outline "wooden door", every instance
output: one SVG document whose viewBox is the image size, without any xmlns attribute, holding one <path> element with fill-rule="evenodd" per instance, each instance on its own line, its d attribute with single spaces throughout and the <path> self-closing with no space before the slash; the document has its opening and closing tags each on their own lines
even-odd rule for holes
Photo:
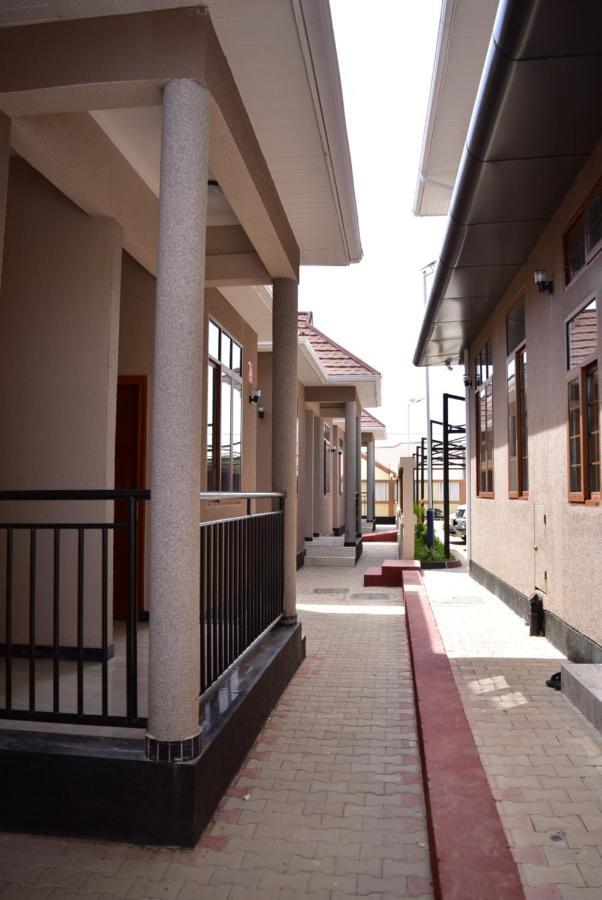
<svg viewBox="0 0 602 900">
<path fill-rule="evenodd" d="M 146 405 L 147 383 L 146 376 L 120 376 L 118 380 L 115 451 L 115 489 L 142 489 L 146 487 Z M 113 603 L 114 619 L 126 619 L 128 587 L 128 535 L 126 530 L 116 528 L 114 538 L 113 575 Z M 145 526 L 144 503 L 140 501 L 137 505 L 137 544 L 136 548 L 137 586 L 137 611 L 144 608 L 144 530 Z M 115 505 L 115 522 L 126 522 L 128 514 L 128 500 L 116 500 Z"/>
</svg>

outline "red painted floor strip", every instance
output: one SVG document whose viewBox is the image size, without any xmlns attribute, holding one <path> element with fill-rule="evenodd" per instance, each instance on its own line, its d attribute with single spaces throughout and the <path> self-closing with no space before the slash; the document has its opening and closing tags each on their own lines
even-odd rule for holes
<svg viewBox="0 0 602 900">
<path fill-rule="evenodd" d="M 524 894 L 516 864 L 509 849 L 504 831 L 454 679 L 451 667 L 428 600 L 421 576 L 413 572 L 405 580 L 404 592 L 407 624 L 411 653 L 431 846 L 431 859 L 436 897 L 440 900 L 524 900 Z"/>
</svg>

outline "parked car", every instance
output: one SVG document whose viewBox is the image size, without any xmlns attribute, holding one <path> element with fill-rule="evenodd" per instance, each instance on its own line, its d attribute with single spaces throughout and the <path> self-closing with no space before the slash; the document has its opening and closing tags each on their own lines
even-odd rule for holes
<svg viewBox="0 0 602 900">
<path fill-rule="evenodd" d="M 464 542 L 466 542 L 466 505 L 459 505 L 451 519 L 451 524 L 450 529 L 451 533 L 461 537 Z"/>
</svg>

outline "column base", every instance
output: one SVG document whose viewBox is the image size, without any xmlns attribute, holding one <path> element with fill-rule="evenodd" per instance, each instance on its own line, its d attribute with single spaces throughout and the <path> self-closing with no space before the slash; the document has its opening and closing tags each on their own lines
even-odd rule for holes
<svg viewBox="0 0 602 900">
<path fill-rule="evenodd" d="M 287 616 L 283 615 L 280 619 L 278 623 L 281 626 L 288 627 L 292 627 L 297 625 L 298 619 L 296 614 L 292 616 Z"/>
<path fill-rule="evenodd" d="M 185 762 L 192 760 L 199 756 L 201 751 L 201 735 L 199 731 L 197 735 L 183 740 L 167 741 L 158 740 L 147 734 L 145 737 L 145 751 L 147 759 L 154 762 L 171 764 Z"/>
</svg>

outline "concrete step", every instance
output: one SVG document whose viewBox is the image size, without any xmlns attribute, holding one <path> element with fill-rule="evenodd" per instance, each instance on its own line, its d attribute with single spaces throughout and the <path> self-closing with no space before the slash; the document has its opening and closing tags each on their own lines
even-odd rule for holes
<svg viewBox="0 0 602 900">
<path fill-rule="evenodd" d="M 579 710 L 598 730 L 602 732 L 602 664 L 591 664 L 564 662 L 561 665 L 561 679 L 562 691 L 567 697 Z"/>
<path fill-rule="evenodd" d="M 321 555 L 311 556 L 305 555 L 304 565 L 308 567 L 329 566 L 334 567 L 354 567 L 356 563 L 354 551 L 353 556 L 327 556 Z"/>
<path fill-rule="evenodd" d="M 413 573 L 420 570 L 420 562 L 416 560 L 386 560 L 380 568 L 372 567 L 366 570 L 364 577 L 364 586 L 403 587 L 403 581 L 404 573 Z"/>
<path fill-rule="evenodd" d="M 307 542 L 305 545 L 306 557 L 312 557 L 316 558 L 324 556 L 340 557 L 342 558 L 349 557 L 355 559 L 356 551 L 355 546 L 347 547 L 343 545 L 327 545 L 317 544 L 313 542 Z"/>
</svg>

